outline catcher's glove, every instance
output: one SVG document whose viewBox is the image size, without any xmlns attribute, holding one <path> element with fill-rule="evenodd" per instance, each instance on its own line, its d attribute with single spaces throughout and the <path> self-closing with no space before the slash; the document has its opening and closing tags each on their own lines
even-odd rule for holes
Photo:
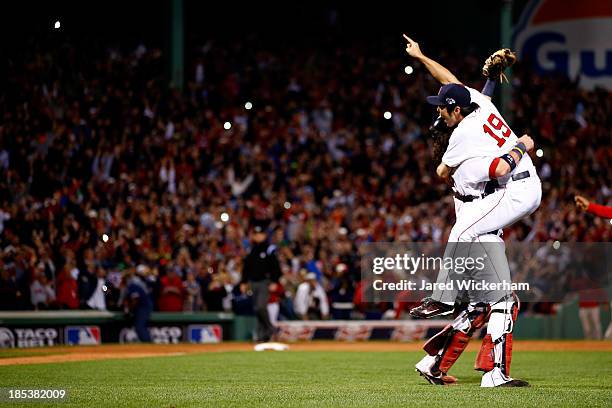
<svg viewBox="0 0 612 408">
<path fill-rule="evenodd" d="M 517 58 L 516 54 L 508 48 L 504 48 L 497 51 L 487 58 L 483 67 L 483 75 L 493 81 L 499 80 L 501 83 L 505 80 L 508 81 L 507 77 L 504 75 L 503 71 L 507 68 L 511 66 L 516 62 Z"/>
</svg>

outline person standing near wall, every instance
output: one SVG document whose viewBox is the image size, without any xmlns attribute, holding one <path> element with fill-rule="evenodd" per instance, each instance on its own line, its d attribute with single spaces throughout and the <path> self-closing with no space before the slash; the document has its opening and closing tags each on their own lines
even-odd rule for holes
<svg viewBox="0 0 612 408">
<path fill-rule="evenodd" d="M 141 342 L 151 342 L 151 338 L 147 326 L 151 314 L 153 309 L 153 304 L 149 295 L 147 285 L 134 267 L 130 267 L 126 275 L 127 285 L 124 300 L 126 311 L 133 315 L 134 323 L 134 327 L 138 337 Z"/>
<path fill-rule="evenodd" d="M 266 229 L 269 223 L 264 220 L 256 220 L 253 224 L 251 239 L 252 245 L 250 253 L 244 259 L 241 282 L 241 292 L 246 293 L 249 287 L 252 293 L 254 309 L 257 321 L 256 330 L 256 341 L 261 342 L 266 342 L 270 340 L 274 332 L 274 328 L 270 320 L 267 307 L 270 295 L 270 285 L 277 284 L 281 275 L 281 268 L 276 253 L 276 246 L 269 244 Z"/>
</svg>

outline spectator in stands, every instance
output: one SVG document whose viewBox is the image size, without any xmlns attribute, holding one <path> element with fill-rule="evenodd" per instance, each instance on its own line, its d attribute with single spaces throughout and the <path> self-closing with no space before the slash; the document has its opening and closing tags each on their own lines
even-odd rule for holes
<svg viewBox="0 0 612 408">
<path fill-rule="evenodd" d="M 13 310 L 17 309 L 18 305 L 18 299 L 20 295 L 17 285 L 15 277 L 11 273 L 7 265 L 0 264 L 0 310 Z"/>
<path fill-rule="evenodd" d="M 421 303 L 419 299 L 421 299 L 424 297 L 417 298 L 414 291 L 405 290 L 399 293 L 393 303 L 394 309 L 394 318 L 399 320 L 404 315 L 409 316 L 408 312 L 412 309 L 417 306 Z"/>
<path fill-rule="evenodd" d="M 232 291 L 232 297 L 231 302 L 232 306 L 231 311 L 237 315 L 245 316 L 246 315 L 250 316 L 254 315 L 253 304 L 253 297 L 249 296 L 247 291 L 242 292 L 240 285 L 236 285 Z"/>
<path fill-rule="evenodd" d="M 165 312 L 178 312 L 183 310 L 183 301 L 184 297 L 183 284 L 181 279 L 175 271 L 174 266 L 167 269 L 166 275 L 165 275 L 160 278 L 160 292 L 158 304 L 159 304 L 159 310 Z"/>
<path fill-rule="evenodd" d="M 280 301 L 284 296 L 284 288 L 280 282 L 276 283 L 272 282 L 269 287 L 269 292 L 270 294 L 267 306 L 269 318 L 272 325 L 275 327 L 279 319 L 280 309 Z"/>
<path fill-rule="evenodd" d="M 78 309 L 79 305 L 78 293 L 76 276 L 78 275 L 78 269 L 76 269 L 75 265 L 68 261 L 63 267 L 57 279 L 56 285 L 57 291 L 56 299 L 59 309 Z"/>
<path fill-rule="evenodd" d="M 186 279 L 183 283 L 185 296 L 184 308 L 183 310 L 192 312 L 202 310 L 202 300 L 201 289 L 199 284 L 196 280 L 192 272 L 186 272 Z"/>
<path fill-rule="evenodd" d="M 298 286 L 294 301 L 294 311 L 301 320 L 308 320 L 327 319 L 329 316 L 329 306 L 326 294 L 321 285 L 318 283 L 316 274 L 313 272 L 308 272 L 305 277 L 305 281 Z"/>
<path fill-rule="evenodd" d="M 39 258 L 40 262 L 44 267 L 44 272 L 48 281 L 55 281 L 56 275 L 56 265 L 51 256 L 48 249 L 43 246 L 40 249 L 40 254 Z"/>
<path fill-rule="evenodd" d="M 106 271 L 102 266 L 97 266 L 95 270 L 95 286 L 89 298 L 86 303 L 87 307 L 92 309 L 99 310 L 107 310 L 106 300 L 108 288 L 110 285 L 110 283 L 106 281 Z"/>
<path fill-rule="evenodd" d="M 355 306 L 355 310 L 360 312 L 365 320 L 378 320 L 384 317 L 391 318 L 398 315 L 394 311 L 392 316 L 389 310 L 393 310 L 393 304 L 390 302 L 378 301 L 380 302 L 373 302 L 369 300 L 376 298 L 372 292 L 372 281 L 368 279 L 363 279 L 356 284 L 355 293 L 353 300 Z"/>
<path fill-rule="evenodd" d="M 96 270 L 96 263 L 94 257 L 94 251 L 90 248 L 88 248 L 83 251 L 82 258 L 78 263 L 78 291 L 80 307 L 82 309 L 92 308 L 88 303 L 94 294 L 98 286 L 98 278 Z"/>
<path fill-rule="evenodd" d="M 88 309 L 92 307 L 89 304 L 89 300 L 93 297 L 95 292 L 97 288 L 98 280 L 95 271 L 91 271 L 87 269 L 79 269 L 78 281 L 77 286 L 78 286 L 77 290 L 79 299 L 79 309 Z"/>
<path fill-rule="evenodd" d="M 315 258 L 314 253 L 314 249 L 309 245 L 304 245 L 303 260 L 304 266 L 307 271 L 315 274 L 318 281 L 322 283 L 323 274 L 319 267 L 320 262 Z"/>
<path fill-rule="evenodd" d="M 46 310 L 52 308 L 55 302 L 55 289 L 51 283 L 48 280 L 44 272 L 44 267 L 41 263 L 37 268 L 36 274 L 34 280 L 30 286 L 30 293 L 31 291 L 30 299 L 35 310 Z"/>
<path fill-rule="evenodd" d="M 227 291 L 224 284 L 224 275 L 217 273 L 210 277 L 210 280 L 207 286 L 204 298 L 206 305 L 206 309 L 209 311 L 224 311 L 223 300 L 227 295 Z"/>
<path fill-rule="evenodd" d="M 125 308 L 124 303 L 124 299 L 126 286 L 126 279 L 122 272 L 114 269 L 109 269 L 106 273 L 107 289 L 105 299 L 107 310 L 112 311 L 119 311 L 123 312 Z M 151 298 L 153 304 L 154 304 L 153 299 L 155 298 Z"/>
<path fill-rule="evenodd" d="M 332 281 L 332 288 L 329 294 L 331 305 L 331 315 L 333 319 L 346 320 L 350 319 L 353 308 L 354 287 L 349 273 L 347 265 L 343 263 L 338 263 L 335 268 L 336 275 Z"/>
</svg>

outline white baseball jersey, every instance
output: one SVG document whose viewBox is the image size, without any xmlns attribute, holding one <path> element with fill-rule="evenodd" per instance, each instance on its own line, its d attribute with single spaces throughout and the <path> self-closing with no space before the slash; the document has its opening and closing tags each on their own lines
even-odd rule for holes
<svg viewBox="0 0 612 408">
<path fill-rule="evenodd" d="M 525 154 L 513 172 L 497 181 L 503 186 L 485 197 L 466 202 L 455 199 L 456 221 L 450 233 L 445 255 L 460 256 L 463 247 L 456 246 L 455 242 L 497 242 L 502 245 L 492 247 L 497 250 L 497 256 L 491 257 L 491 268 L 485 268 L 480 276 L 488 282 L 510 280 L 510 273 L 502 239 L 494 234 L 497 230 L 505 228 L 536 210 L 540 204 L 542 195 L 541 184 L 529 155 Z M 442 159 L 443 164 L 456 169 L 453 174 L 454 188 L 459 194 L 477 196 L 483 193 L 489 177 L 489 168 L 494 159 L 510 151 L 515 145 L 518 138 L 507 125 L 491 101 L 475 90 L 468 88 L 472 102 L 476 102 L 480 107 L 461 121 L 450 137 L 449 145 Z M 453 301 L 457 294 L 457 290 L 434 290 L 431 298 L 441 301 Z M 449 279 L 449 270 L 442 268 L 436 281 L 447 283 Z M 527 170 L 531 171 L 529 177 L 514 181 L 510 180 L 510 176 Z"/>
<path fill-rule="evenodd" d="M 467 195 L 478 196 L 484 192 L 486 184 L 490 179 L 489 176 L 489 168 L 491 163 L 494 158 L 488 157 L 477 157 L 465 160 L 461 164 L 455 171 L 452 176 L 453 180 L 453 190 L 462 195 Z"/>
<path fill-rule="evenodd" d="M 518 138 L 506 123 L 493 103 L 481 93 L 467 86 L 472 101 L 480 106 L 461 121 L 451 134 L 448 146 L 442 158 L 442 162 L 450 167 L 457 168 L 452 176 L 454 181 L 455 191 L 463 195 L 478 195 L 482 193 L 489 178 L 489 168 L 493 159 L 507 153 L 516 145 Z M 535 176 L 535 168 L 529 156 L 525 155 L 513 172 L 503 178 L 498 179 L 500 185 L 504 185 L 512 175 L 527 170 L 532 170 Z"/>
</svg>

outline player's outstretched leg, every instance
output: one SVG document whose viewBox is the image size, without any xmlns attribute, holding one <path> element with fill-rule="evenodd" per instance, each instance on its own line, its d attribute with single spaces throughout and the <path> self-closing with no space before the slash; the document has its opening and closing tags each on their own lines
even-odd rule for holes
<svg viewBox="0 0 612 408">
<path fill-rule="evenodd" d="M 423 347 L 428 354 L 415 365 L 416 371 L 430 383 L 436 385 L 446 385 L 456 383 L 456 378 L 448 375 L 448 372 L 465 349 L 469 341 L 475 330 L 483 326 L 486 320 L 487 314 L 487 305 L 483 304 L 469 305 L 468 309 L 461 312 L 454 321 L 443 329 L 429 340 Z"/>
<path fill-rule="evenodd" d="M 519 303 L 512 298 L 507 297 L 492 305 L 491 306 L 491 313 L 488 324 L 487 332 L 476 360 L 475 369 L 485 372 L 481 380 L 481 387 L 522 387 L 529 386 L 528 382 L 510 377 L 510 366 L 512 355 L 512 333 L 519 309 Z"/>
</svg>

